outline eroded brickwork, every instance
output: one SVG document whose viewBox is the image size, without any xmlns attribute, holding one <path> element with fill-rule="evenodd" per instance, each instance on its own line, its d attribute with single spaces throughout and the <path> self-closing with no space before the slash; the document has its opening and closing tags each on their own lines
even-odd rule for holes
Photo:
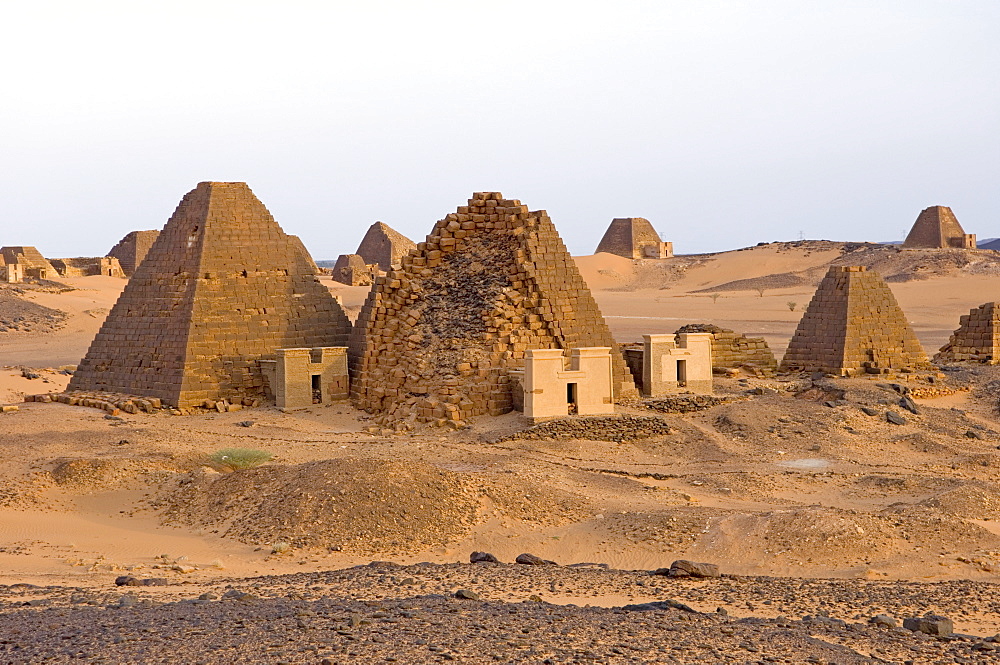
<svg viewBox="0 0 1000 665">
<path fill-rule="evenodd" d="M 903 248 L 951 248 L 976 249 L 975 235 L 965 233 L 951 209 L 944 206 L 931 206 L 921 212 L 903 243 Z"/>
<path fill-rule="evenodd" d="M 865 266 L 832 266 L 822 281 L 798 325 L 781 364 L 783 370 L 820 371 L 844 375 L 850 375 L 865 372 L 880 373 L 904 369 L 914 369 L 928 366 L 928 359 L 890 289 L 876 272 L 867 270 Z"/>
<path fill-rule="evenodd" d="M 662 241 L 659 235 L 648 220 L 644 218 L 616 218 L 612 221 L 597 248 L 596 253 L 610 253 L 629 258 L 639 259 L 646 258 L 668 258 L 673 255 L 672 243 Z"/>
<path fill-rule="evenodd" d="M 109 257 L 117 258 L 126 276 L 130 277 L 142 262 L 161 231 L 155 230 L 131 231 L 115 245 L 108 254 Z"/>
<path fill-rule="evenodd" d="M 350 330 L 349 320 L 326 288 L 318 282 L 311 261 L 296 238 L 285 234 L 245 183 L 203 182 L 184 197 L 113 308 L 70 383 L 69 390 L 97 390 L 155 397 L 180 408 L 201 405 L 206 399 L 235 402 L 264 396 L 264 382 L 258 360 L 282 347 L 345 346 Z"/>
<path fill-rule="evenodd" d="M 351 341 L 352 395 L 359 408 L 385 415 L 386 419 L 459 424 L 471 416 L 503 414 L 513 408 L 509 369 L 522 369 L 528 349 L 570 349 L 586 347 L 617 347 L 594 300 L 547 214 L 495 193 L 480 193 L 439 222 L 415 252 L 403 257 L 401 267 L 378 279 L 362 310 Z M 635 395 L 635 387 L 619 352 L 613 356 L 613 385 L 616 396 Z"/>
<path fill-rule="evenodd" d="M 678 329 L 675 334 L 686 333 L 712 333 L 712 367 L 739 368 L 747 365 L 776 371 L 778 364 L 766 341 L 761 337 L 751 337 L 711 324 L 689 324 Z"/>
<path fill-rule="evenodd" d="M 23 268 L 23 277 L 39 279 L 54 279 L 58 273 L 48 260 L 33 246 L 6 246 L 0 248 L 0 254 L 3 258 L 6 265 L 13 265 L 18 264 Z"/>
<path fill-rule="evenodd" d="M 358 248 L 356 254 L 361 256 L 366 264 L 377 264 L 380 270 L 387 271 L 394 265 L 398 265 L 403 257 L 417 247 L 414 242 L 382 222 L 376 222 L 368 230 Z"/>
<path fill-rule="evenodd" d="M 970 361 L 994 364 L 1000 363 L 1000 306 L 994 302 L 989 302 L 971 310 L 969 314 L 960 316 L 960 327 L 951 335 L 949 340 L 934 357 L 934 361 L 941 363 L 961 361 Z"/>
<path fill-rule="evenodd" d="M 331 271 L 333 280 L 352 286 L 363 286 L 372 285 L 378 275 L 378 266 L 374 264 L 367 264 L 363 258 L 357 254 L 340 255 Z"/>
</svg>

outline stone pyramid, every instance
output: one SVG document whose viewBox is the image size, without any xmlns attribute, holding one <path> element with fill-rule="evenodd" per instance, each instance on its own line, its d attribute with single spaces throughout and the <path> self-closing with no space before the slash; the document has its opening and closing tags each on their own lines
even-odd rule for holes
<svg viewBox="0 0 1000 665">
<path fill-rule="evenodd" d="M 416 248 L 416 244 L 412 241 L 382 222 L 375 222 L 368 230 L 358 248 L 356 254 L 361 256 L 366 264 L 377 264 L 382 271 L 387 271 L 394 265 L 398 265 L 404 255 Z"/>
<path fill-rule="evenodd" d="M 782 370 L 820 371 L 842 375 L 852 375 L 864 372 L 881 373 L 902 369 L 928 366 L 928 359 L 889 288 L 877 273 L 862 266 L 832 266 L 816 291 L 798 326 L 781 363 Z"/>
<path fill-rule="evenodd" d="M 57 272 L 50 262 L 33 246 L 6 246 L 0 248 L 0 254 L 8 265 L 20 263 L 27 270 L 27 276 L 52 279 L 56 276 Z"/>
<path fill-rule="evenodd" d="M 609 253 L 629 258 L 639 259 L 646 258 L 669 258 L 672 254 L 672 243 L 663 242 L 651 223 L 646 218 L 614 218 L 609 226 L 596 249 L 596 253 Z"/>
<path fill-rule="evenodd" d="M 130 277 L 141 263 L 158 236 L 160 232 L 156 230 L 146 230 L 142 231 L 132 231 L 120 240 L 111 250 L 107 256 L 117 258 L 126 276 Z"/>
<path fill-rule="evenodd" d="M 417 251 L 402 258 L 402 265 L 377 280 L 360 315 L 351 339 L 352 395 L 359 408 L 387 415 L 391 420 L 410 419 L 423 422 L 460 423 L 471 416 L 503 414 L 513 408 L 513 395 L 508 370 L 523 367 L 526 349 L 612 347 L 615 396 L 635 395 L 635 386 L 600 311 L 546 212 L 529 212 L 527 206 L 496 193 L 477 193 L 463 206 L 437 223 Z"/>
<path fill-rule="evenodd" d="M 994 302 L 989 302 L 971 310 L 969 314 L 960 316 L 960 327 L 951 335 L 949 340 L 934 357 L 934 361 L 941 363 L 961 361 L 973 361 L 996 365 L 1000 360 L 1000 305 Z"/>
<path fill-rule="evenodd" d="M 903 243 L 903 248 L 953 248 L 976 249 L 975 235 L 965 233 L 951 209 L 944 206 L 931 206 L 921 212 Z"/>
<path fill-rule="evenodd" d="M 69 390 L 96 390 L 162 398 L 165 403 L 182 408 L 201 404 L 205 400 L 258 398 L 264 395 L 264 382 L 258 360 L 282 347 L 345 346 L 350 332 L 350 321 L 326 288 L 320 284 L 300 243 L 283 231 L 245 183 L 202 182 L 183 199 L 120 296 L 70 383 Z"/>
</svg>

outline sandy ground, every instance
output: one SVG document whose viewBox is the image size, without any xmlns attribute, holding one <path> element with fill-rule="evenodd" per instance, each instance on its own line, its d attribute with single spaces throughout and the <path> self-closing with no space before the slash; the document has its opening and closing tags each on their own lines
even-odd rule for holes
<svg viewBox="0 0 1000 665">
<path fill-rule="evenodd" d="M 918 415 L 901 410 L 898 390 L 876 380 L 720 379 L 717 390 L 735 401 L 687 415 L 661 414 L 634 403 L 621 412 L 663 418 L 672 432 L 623 442 L 590 439 L 502 438 L 526 427 L 518 414 L 479 421 L 459 432 L 371 433 L 368 418 L 344 403 L 284 415 L 271 407 L 192 417 L 140 413 L 109 420 L 101 411 L 55 404 L 23 404 L 0 420 L 0 635 L 0 662 L 290 662 L 546 662 L 765 662 L 996 662 L 991 641 L 932 639 L 863 625 L 872 614 L 948 614 L 959 631 L 983 637 L 1000 632 L 1000 420 L 997 413 L 1000 371 L 978 368 L 905 377 L 907 387 L 949 386 L 957 393 L 918 401 Z M 577 260 L 619 342 L 701 321 L 764 337 L 780 355 L 811 295 L 812 287 L 722 291 L 717 299 L 698 291 L 749 277 L 808 270 L 834 254 L 790 252 L 767 246 L 701 261 L 662 281 L 645 264 L 603 254 Z M 125 282 L 102 276 L 65 281 L 77 290 L 29 295 L 37 303 L 69 314 L 62 329 L 42 335 L 9 331 L 0 338 L 0 403 L 19 403 L 25 393 L 59 391 L 69 379 L 57 368 L 78 362 Z M 942 275 L 890 285 L 930 353 L 946 341 L 961 314 L 991 298 L 1000 276 Z M 715 562 L 726 576 L 720 580 L 676 581 L 649 573 L 681 558 Z M 468 565 L 469 552 L 487 550 L 508 563 L 524 551 L 564 564 L 595 563 L 610 569 Z M 275 458 L 257 469 L 231 471 L 210 461 L 210 454 L 228 447 L 264 449 Z M 621 605 L 675 599 L 697 611 L 624 612 Z M 331 290 L 355 317 L 368 289 L 330 283 Z M 165 587 L 115 588 L 119 575 L 165 579 Z M 218 597 L 234 586 L 260 597 L 244 603 L 197 598 L 204 592 Z M 147 650 L 151 644 L 181 644 L 202 655 L 182 656 Z M 241 629 L 257 641 L 249 652 L 226 640 Z M 264 628 L 289 622 L 293 645 Z M 450 598 L 457 588 L 476 590 L 483 602 Z M 905 414 L 905 426 L 886 422 L 887 410 Z M 411 566 L 349 568 L 376 560 Z M 55 638 L 27 640 L 43 624 Z M 831 616 L 848 624 L 801 619 L 805 616 Z M 447 626 L 472 636 L 455 643 Z"/>
</svg>

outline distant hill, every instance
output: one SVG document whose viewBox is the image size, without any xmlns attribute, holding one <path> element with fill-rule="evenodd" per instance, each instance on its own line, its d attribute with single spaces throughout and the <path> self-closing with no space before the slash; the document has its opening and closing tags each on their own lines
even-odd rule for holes
<svg viewBox="0 0 1000 665">
<path fill-rule="evenodd" d="M 996 250 L 1000 250 L 1000 238 L 990 238 L 981 241 L 977 241 L 977 248 L 982 249 Z"/>
</svg>

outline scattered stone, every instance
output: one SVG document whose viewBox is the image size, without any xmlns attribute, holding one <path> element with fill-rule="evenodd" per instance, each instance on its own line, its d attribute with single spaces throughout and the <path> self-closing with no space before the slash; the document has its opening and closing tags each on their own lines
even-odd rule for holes
<svg viewBox="0 0 1000 665">
<path fill-rule="evenodd" d="M 255 421 L 247 420 L 243 421 L 238 421 L 237 425 L 242 427 L 247 428 L 255 426 Z"/>
<path fill-rule="evenodd" d="M 516 557 L 515 563 L 527 565 L 559 565 L 552 561 L 543 559 L 535 555 L 528 553 L 522 553 Z"/>
<path fill-rule="evenodd" d="M 936 615 L 928 615 L 924 617 L 910 618 L 904 619 L 903 624 L 904 628 L 911 631 L 925 633 L 929 635 L 940 636 L 946 636 L 954 634 L 954 628 L 952 620 L 942 616 Z"/>
<path fill-rule="evenodd" d="M 892 424 L 899 425 L 905 425 L 907 422 L 906 418 L 897 413 L 893 411 L 887 411 L 885 416 L 887 421 Z"/>
<path fill-rule="evenodd" d="M 640 612 L 649 611 L 660 611 L 668 609 L 676 609 L 691 613 L 698 614 L 698 611 L 683 603 L 671 599 L 638 604 L 631 604 L 623 606 L 622 609 L 626 611 L 636 611 Z"/>
<path fill-rule="evenodd" d="M 657 569 L 653 574 L 674 577 L 716 578 L 721 577 L 718 565 L 709 563 L 700 563 L 687 560 L 678 560 L 673 562 L 669 568 L 665 568 Z"/>
<path fill-rule="evenodd" d="M 861 406 L 860 409 L 865 415 L 872 416 L 878 416 L 878 410 L 870 407 L 865 406 Z"/>
<path fill-rule="evenodd" d="M 502 442 L 521 439 L 528 440 L 555 440 L 582 439 L 596 441 L 624 442 L 671 434 L 673 431 L 665 420 L 654 416 L 639 416 L 620 415 L 616 416 L 595 416 L 557 419 L 540 423 L 501 438 L 495 442 Z"/>
<path fill-rule="evenodd" d="M 899 401 L 899 406 L 904 409 L 918 416 L 920 412 L 917 405 L 912 398 L 905 394 Z"/>
<path fill-rule="evenodd" d="M 462 589 L 458 589 L 454 594 L 454 598 L 473 600 L 480 600 L 480 596 L 475 592 L 470 590 Z"/>
<path fill-rule="evenodd" d="M 894 618 L 885 614 L 878 614 L 869 619 L 868 623 L 877 627 L 890 628 L 895 628 L 899 626 L 899 622 Z"/>
<path fill-rule="evenodd" d="M 981 433 L 972 429 L 970 429 L 965 432 L 965 435 L 967 438 L 981 440 L 984 438 Z"/>
<path fill-rule="evenodd" d="M 133 576 L 126 575 L 117 577 L 114 582 L 116 586 L 141 586 L 142 584 L 141 580 Z"/>
<path fill-rule="evenodd" d="M 470 556 L 470 563 L 500 563 L 499 559 L 491 553 L 475 551 Z"/>
</svg>

